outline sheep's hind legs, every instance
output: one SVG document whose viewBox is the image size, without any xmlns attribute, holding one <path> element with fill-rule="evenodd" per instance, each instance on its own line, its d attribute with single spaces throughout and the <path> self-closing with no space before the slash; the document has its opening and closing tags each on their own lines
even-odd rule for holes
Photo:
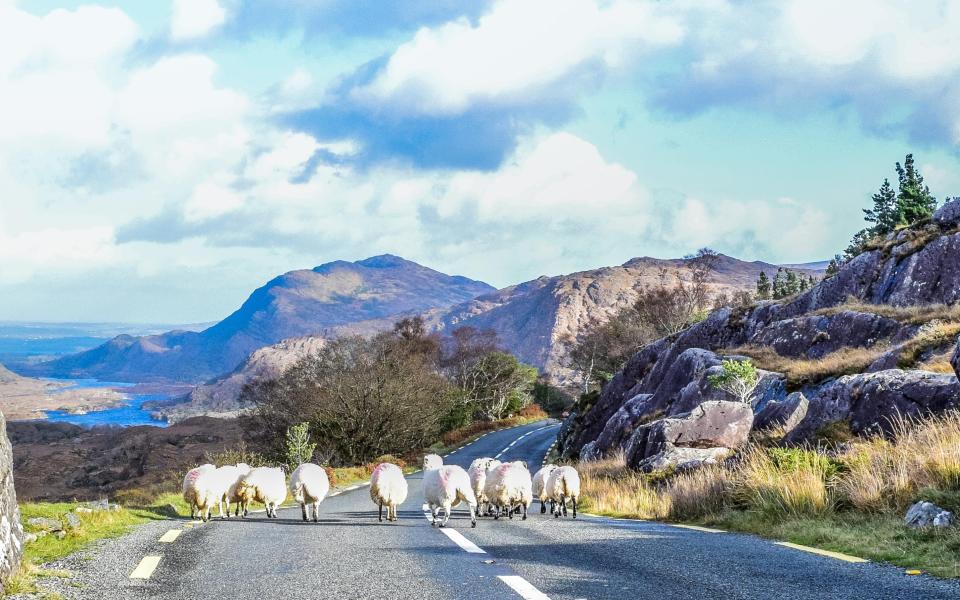
<svg viewBox="0 0 960 600">
<path fill-rule="evenodd" d="M 378 519 L 379 523 L 383 521 L 383 504 L 379 503 Z M 388 521 L 390 516 L 389 511 L 389 506 L 388 509 Z"/>
<path fill-rule="evenodd" d="M 302 514 L 302 519 L 304 522 L 308 521 L 308 514 L 305 502 L 301 504 Z"/>
<path fill-rule="evenodd" d="M 451 508 L 449 504 L 443 506 L 444 511 L 444 515 L 443 519 L 438 527 L 445 527 L 449 519 L 451 511 Z"/>
</svg>

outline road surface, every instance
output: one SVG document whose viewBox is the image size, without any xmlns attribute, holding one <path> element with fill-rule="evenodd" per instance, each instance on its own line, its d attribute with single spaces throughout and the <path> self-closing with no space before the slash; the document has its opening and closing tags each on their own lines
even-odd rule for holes
<svg viewBox="0 0 960 600">
<path fill-rule="evenodd" d="M 424 515 L 420 473 L 409 476 L 410 492 L 397 523 L 379 523 L 366 487 L 340 493 L 322 503 L 320 524 L 302 522 L 299 508 L 281 510 L 279 520 L 267 520 L 262 512 L 245 520 L 215 521 L 189 528 L 182 522 L 156 523 L 136 535 L 109 543 L 89 566 L 81 596 L 99 600 L 145 598 L 180 600 L 366 598 L 391 599 L 630 599 L 901 599 L 908 600 L 960 598 L 960 585 L 924 576 L 908 577 L 901 569 L 873 563 L 852 563 L 783 546 L 752 536 L 701 531 L 649 522 L 608 519 L 583 515 L 576 520 L 541 515 L 536 502 L 527 521 L 483 519 L 471 530 L 467 512 L 459 508 L 445 530 L 432 528 Z M 534 471 L 555 439 L 558 423 L 542 422 L 489 434 L 445 458 L 446 462 L 466 467 L 475 457 L 500 455 L 501 460 L 527 460 Z M 183 530 L 172 543 L 161 542 L 158 535 L 172 528 Z M 141 569 L 142 580 L 129 577 L 148 555 Z"/>
</svg>

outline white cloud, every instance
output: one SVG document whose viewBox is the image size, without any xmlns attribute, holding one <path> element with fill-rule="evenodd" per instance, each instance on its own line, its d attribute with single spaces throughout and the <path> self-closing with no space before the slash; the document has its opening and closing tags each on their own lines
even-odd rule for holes
<svg viewBox="0 0 960 600">
<path fill-rule="evenodd" d="M 776 110 L 818 111 L 848 104 L 855 109 L 868 129 L 888 135 L 897 130 L 928 142 L 960 144 L 960 46 L 956 42 L 956 32 L 960 30 L 960 3 L 944 1 L 918 3 L 907 0 L 833 2 L 829 0 L 791 0 L 747 5 L 728 1 L 662 7 L 685 25 L 688 33 L 678 60 L 679 73 L 658 79 L 660 103 L 669 110 L 701 110 L 724 104 L 742 104 Z"/>
<path fill-rule="evenodd" d="M 218 0 L 173 0 L 173 12 L 171 20 L 171 38 L 178 41 L 200 38 L 206 36 L 225 22 L 227 14 L 224 8 L 219 4 Z"/>
<path fill-rule="evenodd" d="M 642 49 L 675 44 L 682 38 L 683 29 L 672 17 L 661 16 L 647 3 L 619 1 L 600 5 L 589 0 L 532 0 L 524 3 L 502 0 L 474 24 L 464 18 L 433 28 L 423 28 L 393 53 L 385 67 L 371 82 L 353 92 L 354 99 L 377 104 L 388 104 L 391 109 L 411 113 L 456 114 L 476 103 L 528 103 L 587 63 L 597 63 L 608 69 L 620 66 Z"/>
</svg>

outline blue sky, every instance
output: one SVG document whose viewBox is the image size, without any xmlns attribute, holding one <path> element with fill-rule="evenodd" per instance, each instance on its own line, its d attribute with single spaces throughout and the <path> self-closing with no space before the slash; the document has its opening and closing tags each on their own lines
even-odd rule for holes
<svg viewBox="0 0 960 600">
<path fill-rule="evenodd" d="M 475 2 L 195 0 L 105 3 L 0 0 L 0 320 L 63 320 L 201 322 L 224 317 L 258 286 L 279 272 L 387 252 L 502 286 L 536 277 L 621 263 L 635 256 L 677 257 L 706 245 L 748 260 L 799 262 L 830 258 L 862 224 L 861 209 L 896 161 L 913 151 L 936 197 L 960 195 L 960 47 L 958 2 L 690 1 L 543 0 Z"/>
</svg>

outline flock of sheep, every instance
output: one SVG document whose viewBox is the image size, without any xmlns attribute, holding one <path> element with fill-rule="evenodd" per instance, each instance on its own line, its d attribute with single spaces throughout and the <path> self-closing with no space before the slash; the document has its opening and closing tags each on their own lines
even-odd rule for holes
<svg viewBox="0 0 960 600">
<path fill-rule="evenodd" d="M 443 465 L 442 457 L 432 454 L 423 458 L 423 491 L 433 525 L 446 526 L 452 508 L 464 502 L 470 509 L 472 527 L 476 526 L 477 516 L 510 517 L 520 513 L 525 520 L 533 499 L 541 502 L 541 513 L 545 513 L 548 502 L 555 517 L 566 516 L 568 500 L 575 519 L 580 492 L 580 479 L 576 470 L 569 466 L 545 465 L 532 477 L 524 461 L 502 462 L 492 458 L 475 459 L 468 470 L 455 465 Z M 286 500 L 288 488 L 283 468 L 251 467 L 243 463 L 219 467 L 208 464 L 190 470 L 183 480 L 183 495 L 191 510 L 191 518 L 198 516 L 204 521 L 209 520 L 213 507 L 218 506 L 220 518 L 229 518 L 232 505 L 236 516 L 246 516 L 251 502 L 264 504 L 268 518 L 277 518 L 277 508 Z M 318 506 L 328 494 L 330 486 L 326 471 L 318 465 L 306 463 L 296 468 L 290 477 L 289 491 L 301 508 L 303 521 L 318 521 Z M 408 485 L 400 466 L 382 462 L 373 471 L 370 484 L 370 497 L 379 508 L 378 520 L 383 521 L 383 508 L 387 507 L 387 521 L 397 521 L 397 507 L 407 499 Z M 437 519 L 440 509 L 444 511 L 442 522 Z"/>
</svg>

